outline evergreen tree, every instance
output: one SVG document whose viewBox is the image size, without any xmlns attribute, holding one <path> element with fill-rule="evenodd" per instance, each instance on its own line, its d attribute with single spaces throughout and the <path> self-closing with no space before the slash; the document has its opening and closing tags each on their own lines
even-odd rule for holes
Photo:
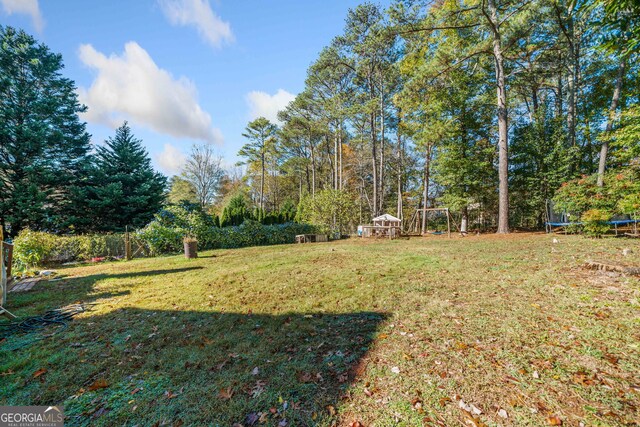
<svg viewBox="0 0 640 427">
<path fill-rule="evenodd" d="M 273 124 L 267 119 L 263 117 L 259 117 L 248 124 L 243 135 L 249 142 L 242 147 L 238 154 L 239 156 L 247 158 L 247 162 L 252 163 L 258 163 L 261 171 L 259 207 L 263 210 L 265 206 L 264 199 L 265 174 L 266 168 L 266 158 L 270 148 L 275 142 L 277 131 L 277 126 Z"/>
<path fill-rule="evenodd" d="M 97 147 L 96 162 L 93 179 L 93 185 L 88 191 L 88 203 L 93 215 L 92 229 L 103 231 L 122 231 L 126 226 L 141 227 L 147 224 L 162 207 L 165 201 L 166 177 L 156 171 L 152 168 L 150 159 L 140 140 L 135 138 L 126 122 L 116 130 L 115 136 L 105 141 L 106 145 Z"/>
<path fill-rule="evenodd" d="M 221 227 L 234 226 L 241 225 L 245 219 L 250 219 L 253 217 L 247 207 L 244 195 L 242 194 L 237 194 L 230 199 L 228 204 L 225 207 L 220 222 Z M 259 221 L 256 217 L 255 219 Z"/>
<path fill-rule="evenodd" d="M 74 191 L 86 175 L 89 159 L 89 135 L 77 114 L 86 110 L 78 101 L 74 82 L 62 76 L 61 71 L 64 66 L 61 55 L 52 52 L 23 31 L 0 26 L 0 214 L 3 229 L 14 235 L 25 227 L 55 231 L 61 231 L 81 220 L 87 211 L 72 203 Z"/>
</svg>

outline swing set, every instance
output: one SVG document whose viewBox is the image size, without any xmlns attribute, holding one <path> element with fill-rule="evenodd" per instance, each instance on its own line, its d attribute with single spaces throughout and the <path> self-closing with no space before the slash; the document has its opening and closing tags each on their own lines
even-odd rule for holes
<svg viewBox="0 0 640 427">
<path fill-rule="evenodd" d="M 422 220 L 424 217 L 425 225 L 425 233 L 433 235 L 441 235 L 446 233 L 449 238 L 451 237 L 451 224 L 462 234 L 463 234 L 459 228 L 456 221 L 454 220 L 448 207 L 442 207 L 440 208 L 417 208 L 409 224 L 408 231 L 413 234 L 421 234 L 422 228 Z"/>
</svg>

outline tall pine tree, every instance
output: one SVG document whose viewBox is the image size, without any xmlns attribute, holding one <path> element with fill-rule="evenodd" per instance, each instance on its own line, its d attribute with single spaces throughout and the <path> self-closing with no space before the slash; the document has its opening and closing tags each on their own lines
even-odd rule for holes
<svg viewBox="0 0 640 427">
<path fill-rule="evenodd" d="M 90 228 L 99 231 L 121 231 L 127 227 L 141 227 L 147 224 L 162 207 L 165 201 L 166 177 L 153 169 L 150 159 L 140 140 L 134 137 L 126 121 L 122 126 L 116 129 L 115 136 L 107 139 L 104 146 L 96 147 L 95 167 L 92 179 L 92 186 L 87 189 L 87 203 L 92 213 L 93 219 Z"/>
<path fill-rule="evenodd" d="M 23 31 L 0 26 L 0 219 L 3 229 L 14 235 L 24 227 L 54 231 L 62 231 L 76 220 L 79 213 L 72 201 L 74 189 L 84 177 L 89 163 L 89 135 L 77 114 L 86 110 L 78 101 L 74 82 L 62 76 L 63 63 L 61 55 L 52 52 Z"/>
</svg>

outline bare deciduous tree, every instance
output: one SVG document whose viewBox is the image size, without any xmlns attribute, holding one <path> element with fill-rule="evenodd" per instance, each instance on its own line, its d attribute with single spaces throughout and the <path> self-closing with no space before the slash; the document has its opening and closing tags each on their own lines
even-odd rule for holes
<svg viewBox="0 0 640 427">
<path fill-rule="evenodd" d="M 186 180 L 190 182 L 195 189 L 198 201 L 203 208 L 211 204 L 216 196 L 220 186 L 221 181 L 224 176 L 224 170 L 222 166 L 222 157 L 215 152 L 214 148 L 210 145 L 194 145 L 184 168 L 183 174 Z"/>
</svg>

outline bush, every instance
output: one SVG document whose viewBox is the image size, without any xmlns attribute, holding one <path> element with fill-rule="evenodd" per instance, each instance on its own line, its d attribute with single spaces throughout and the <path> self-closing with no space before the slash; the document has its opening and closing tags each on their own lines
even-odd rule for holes
<svg viewBox="0 0 640 427">
<path fill-rule="evenodd" d="M 15 264 L 18 269 L 23 269 L 40 265 L 53 251 L 56 246 L 56 236 L 47 233 L 31 231 L 30 229 L 25 229 L 20 232 L 18 236 L 14 239 L 14 246 L 13 259 Z"/>
<path fill-rule="evenodd" d="M 185 235 L 184 235 L 183 231 L 177 228 L 173 228 L 163 224 L 159 220 L 154 220 L 144 228 L 136 232 L 136 236 L 148 246 L 152 254 L 156 254 L 178 252 L 182 247 L 182 240 Z"/>
<path fill-rule="evenodd" d="M 14 263 L 16 268 L 20 270 L 31 268 L 45 264 L 87 260 L 97 257 L 116 257 L 124 255 L 124 235 L 120 234 L 86 235 L 60 236 L 43 232 L 26 229 L 21 231 L 14 240 Z"/>
<path fill-rule="evenodd" d="M 597 175 L 586 176 L 564 183 L 556 193 L 554 200 L 557 209 L 579 215 L 583 224 L 579 227 L 589 236 L 602 236 L 610 227 L 606 222 L 616 215 L 629 215 L 634 217 L 640 209 L 640 168 L 629 167 L 623 169 L 611 171 L 605 174 L 603 187 L 597 186 Z"/>
<path fill-rule="evenodd" d="M 583 223 L 583 230 L 588 236 L 595 237 L 600 237 L 606 233 L 610 229 L 610 225 L 607 223 L 610 219 L 612 215 L 607 211 L 599 209 L 591 209 L 583 213 L 581 219 Z"/>
<path fill-rule="evenodd" d="M 221 228 L 213 227 L 203 228 L 196 228 L 192 237 L 197 238 L 199 250 L 222 249 L 266 245 L 294 243 L 296 234 L 310 234 L 315 232 L 315 227 L 304 224 L 289 223 L 274 225 L 264 225 L 254 220 L 245 220 L 241 225 Z M 180 229 L 162 224 L 158 221 L 153 221 L 143 229 L 137 232 L 137 237 L 144 241 L 151 249 L 154 254 L 169 253 L 174 253 L 182 251 L 182 243 L 184 235 Z"/>
</svg>

